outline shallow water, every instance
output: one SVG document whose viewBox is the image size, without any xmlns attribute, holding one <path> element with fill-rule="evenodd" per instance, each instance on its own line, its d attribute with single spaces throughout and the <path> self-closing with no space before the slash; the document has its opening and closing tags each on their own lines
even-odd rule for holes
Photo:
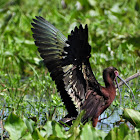
<svg viewBox="0 0 140 140">
<path fill-rule="evenodd" d="M 98 122 L 97 127 L 97 129 L 103 130 L 105 132 L 109 132 L 114 126 L 115 125 L 116 127 L 116 122 L 119 122 L 121 118 L 120 116 L 122 115 L 123 111 L 120 107 L 115 108 L 114 106 L 115 109 L 112 115 L 106 119 L 105 119 L 100 122 Z M 25 100 L 29 100 L 29 101 L 31 100 L 35 102 L 39 102 L 37 97 L 30 95 L 26 95 L 24 99 Z M 30 104 L 26 107 L 27 111 L 34 112 L 33 114 L 37 114 L 39 112 L 36 112 Z M 42 125 L 46 122 L 46 118 L 45 121 L 42 114 L 41 115 L 42 111 L 39 115 L 40 125 Z M 101 119 L 108 117 L 106 116 L 106 112 L 110 112 L 109 115 L 110 113 L 111 115 L 111 111 L 107 109 L 103 114 L 98 118 Z M 4 116 L 8 116 L 9 112 L 8 108 L 6 109 L 5 107 L 4 112 L 5 110 L 4 115 Z M 65 115 L 60 116 L 54 117 L 56 121 L 58 121 Z M 5 119 L 8 117 L 3 118 L 2 115 L 2 110 L 0 110 L 0 119 L 6 120 Z M 140 110 L 140 105 L 138 101 L 137 100 L 138 104 L 136 107 L 136 110 Z M 66 111 L 62 110 L 60 110 L 59 114 L 64 114 L 64 111 L 66 114 Z M 46 103 L 46 99 L 44 98 L 42 98 L 41 102 L 42 102 Z M 43 109 L 43 113 L 47 112 L 48 113 L 46 110 L 47 110 L 47 107 Z M 0 124 L 0 134 L 2 133 L 2 129 Z M 128 125 L 128 127 L 129 125 L 131 129 L 132 127 L 132 126 L 129 122 Z M 139 95 L 139 90 L 137 92 Z M 118 125 L 119 125 L 122 123 L 120 122 Z M 127 96 L 126 99 L 128 98 L 129 101 L 129 99 Z M 2 101 L 2 98 L 1 99 Z"/>
</svg>

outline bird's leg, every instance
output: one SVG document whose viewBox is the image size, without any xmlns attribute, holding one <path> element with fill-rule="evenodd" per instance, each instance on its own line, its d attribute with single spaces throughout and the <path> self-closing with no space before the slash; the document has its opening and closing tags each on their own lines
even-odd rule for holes
<svg viewBox="0 0 140 140">
<path fill-rule="evenodd" d="M 97 118 L 93 118 L 93 125 L 92 123 L 93 127 L 96 127 L 98 120 L 98 116 Z"/>
</svg>

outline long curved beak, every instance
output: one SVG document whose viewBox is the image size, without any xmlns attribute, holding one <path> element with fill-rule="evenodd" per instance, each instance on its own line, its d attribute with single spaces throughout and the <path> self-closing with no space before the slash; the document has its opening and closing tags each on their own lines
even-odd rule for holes
<svg viewBox="0 0 140 140">
<path fill-rule="evenodd" d="M 133 99 L 135 99 L 134 93 L 133 92 L 127 83 L 118 75 L 117 76 L 123 83 L 124 81 L 124 83 L 130 90 L 133 96 Z M 118 86 L 119 87 L 118 83 L 117 84 L 117 88 Z M 116 79 L 116 78 L 115 77 L 115 79 Z M 118 88 L 118 89 L 119 89 L 120 88 Z"/>
<path fill-rule="evenodd" d="M 120 97 L 120 103 L 121 101 L 121 95 L 119 85 L 117 79 L 117 77 L 129 88 L 133 96 L 133 99 L 135 99 L 134 93 L 133 92 L 129 86 L 119 75 L 118 71 L 115 71 L 115 76 L 116 74 L 115 80 L 117 87 L 119 91 Z"/>
<path fill-rule="evenodd" d="M 118 75 L 116 78 L 115 76 L 115 81 L 119 92 L 120 98 L 120 105 L 121 103 L 121 94 L 119 85 L 117 79 Z"/>
</svg>

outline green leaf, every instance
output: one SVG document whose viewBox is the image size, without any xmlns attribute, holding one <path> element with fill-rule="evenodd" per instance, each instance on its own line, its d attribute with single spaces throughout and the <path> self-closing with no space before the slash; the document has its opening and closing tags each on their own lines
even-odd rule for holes
<svg viewBox="0 0 140 140">
<path fill-rule="evenodd" d="M 35 122 L 34 121 L 25 119 L 24 122 L 25 122 L 27 127 L 31 134 L 33 139 L 36 140 L 41 139 L 39 140 L 44 140 L 43 136 L 44 136 L 46 135 L 42 135 L 42 131 L 38 131 L 38 130 L 35 125 Z"/>
<path fill-rule="evenodd" d="M 29 133 L 27 128 L 23 120 L 17 116 L 13 113 L 11 113 L 7 119 L 5 123 L 5 124 L 4 128 L 8 131 L 10 135 L 10 139 L 15 140 L 17 140 L 21 138 L 24 139 L 28 139 L 28 140 L 32 139 L 30 133 Z"/>
<path fill-rule="evenodd" d="M 39 140 L 37 139 L 41 140 L 45 140 L 45 138 L 43 138 L 43 137 L 40 133 L 38 129 L 36 129 L 37 135 L 38 136 L 34 138 L 36 139 Z"/>
<path fill-rule="evenodd" d="M 72 126 L 69 131 L 69 133 L 72 133 L 73 132 L 75 127 L 76 127 L 80 124 L 82 117 L 83 116 L 85 112 L 83 111 L 81 111 L 81 112 L 78 116 L 76 120 L 74 122 Z"/>
<path fill-rule="evenodd" d="M 30 119 L 31 120 L 24 119 L 24 121 L 27 127 L 31 134 L 32 133 L 33 133 L 35 127 L 34 126 L 35 122 Z"/>
<path fill-rule="evenodd" d="M 47 121 L 43 128 L 46 130 L 46 133 L 48 137 L 53 133 L 52 126 L 52 121 Z"/>
<path fill-rule="evenodd" d="M 129 131 L 129 127 L 125 124 L 121 124 L 119 127 L 118 132 L 119 136 L 118 134 L 119 139 L 123 139 L 127 136 L 125 135 L 128 135 Z"/>
<path fill-rule="evenodd" d="M 115 129 L 111 130 L 105 138 L 105 140 L 116 140 L 116 134 L 114 130 Z"/>
<path fill-rule="evenodd" d="M 130 135 L 131 135 L 131 131 L 130 131 L 128 126 L 126 124 L 122 124 L 118 127 L 116 127 L 111 130 L 105 138 L 105 140 L 123 140 L 127 138 L 129 134 Z"/>
<path fill-rule="evenodd" d="M 52 125 L 53 135 L 54 135 L 60 138 L 66 138 L 65 131 L 63 127 L 57 122 L 56 121 L 52 121 Z"/>
<path fill-rule="evenodd" d="M 57 136 L 61 138 L 65 138 L 66 137 L 64 133 L 65 132 L 63 128 L 61 127 L 60 126 L 60 125 L 56 123 L 55 125 L 55 129 Z"/>
<path fill-rule="evenodd" d="M 67 139 L 57 137 L 53 135 L 49 137 L 48 136 L 48 140 L 65 140 Z"/>
<path fill-rule="evenodd" d="M 104 138 L 106 135 L 106 133 L 102 131 L 98 130 L 95 129 L 92 125 L 93 124 L 90 124 L 86 123 L 82 129 L 82 131 L 80 135 L 80 140 L 87 140 L 85 139 L 90 140 L 91 139 L 95 140 L 99 140 L 104 139 Z"/>
<path fill-rule="evenodd" d="M 130 122 L 130 123 L 136 127 L 140 128 L 140 112 L 137 111 L 132 109 L 124 109 L 123 116 L 123 118 Z"/>
</svg>

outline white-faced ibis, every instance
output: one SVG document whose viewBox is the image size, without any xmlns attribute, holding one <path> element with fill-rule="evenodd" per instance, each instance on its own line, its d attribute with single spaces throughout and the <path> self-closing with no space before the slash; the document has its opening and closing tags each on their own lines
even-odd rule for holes
<svg viewBox="0 0 140 140">
<path fill-rule="evenodd" d="M 68 37 L 68 39 L 57 29 L 42 17 L 36 17 L 36 19 L 33 19 L 34 23 L 32 23 L 33 29 L 32 27 L 33 36 L 35 40 L 35 45 L 37 46 L 41 56 L 46 66 L 51 74 L 52 79 L 56 82 L 57 88 L 66 107 L 69 114 L 63 119 L 64 123 L 73 119 L 66 119 L 69 118 L 76 118 L 78 114 L 81 110 L 85 110 L 85 113 L 82 119 L 82 122 L 86 122 L 90 117 L 93 122 L 93 126 L 95 127 L 98 121 L 98 117 L 108 108 L 113 101 L 116 95 L 116 90 L 114 81 L 118 80 L 115 78 L 119 77 L 117 69 L 113 67 L 109 67 L 103 70 L 103 78 L 105 83 L 105 87 L 101 86 L 96 79 L 93 73 L 89 62 L 91 47 L 88 42 L 88 28 L 86 24 L 84 29 L 81 24 L 78 29 L 76 26 L 75 29 L 71 31 L 71 33 Z"/>
</svg>

